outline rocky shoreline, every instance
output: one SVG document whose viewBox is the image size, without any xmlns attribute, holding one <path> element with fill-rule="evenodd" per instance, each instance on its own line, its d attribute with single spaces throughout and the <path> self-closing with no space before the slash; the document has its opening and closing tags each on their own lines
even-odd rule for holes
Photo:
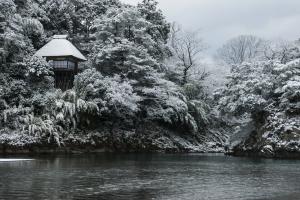
<svg viewBox="0 0 300 200">
<path fill-rule="evenodd" d="M 8 146 L 2 144 L 0 147 L 0 154 L 3 155 L 17 155 L 15 154 L 24 155 L 52 154 L 69 154 L 102 153 L 111 153 L 115 152 L 122 153 L 224 153 L 224 155 L 239 157 L 252 157 L 259 158 L 282 159 L 300 159 L 300 152 L 295 150 L 279 149 L 273 152 L 266 152 L 250 149 L 246 150 L 236 149 L 229 151 L 225 151 L 221 148 L 217 148 L 213 149 L 206 146 L 202 146 L 197 149 L 185 148 L 168 148 L 162 149 L 156 148 L 126 149 L 115 149 L 111 147 L 107 146 L 95 145 L 86 145 L 84 146 L 76 144 L 68 144 L 64 146 L 50 145 L 32 145 L 20 147 L 14 146 Z"/>
<path fill-rule="evenodd" d="M 234 156 L 245 157 L 260 157 L 264 158 L 285 159 L 300 159 L 300 150 L 298 144 L 295 143 L 293 146 L 289 145 L 269 144 L 267 144 L 263 146 L 252 146 L 254 147 L 245 146 L 244 144 L 240 144 L 227 151 L 226 152 L 225 154 Z"/>
<path fill-rule="evenodd" d="M 239 157 L 253 157 L 264 158 L 281 159 L 300 159 L 300 152 L 298 151 L 288 151 L 283 149 L 275 152 L 271 155 L 262 153 L 263 152 L 250 150 L 242 151 L 234 151 L 226 152 L 225 155 L 227 155 Z"/>
<path fill-rule="evenodd" d="M 65 147 L 51 146 L 52 145 L 46 146 L 36 145 L 32 146 L 18 147 L 8 146 L 4 145 L 0 145 L 0 154 L 4 155 L 23 154 L 29 154 L 27 155 L 34 154 L 71 154 L 94 153 L 110 153 L 114 152 L 125 153 L 223 153 L 225 152 L 221 149 L 203 151 L 205 150 L 194 150 L 186 148 L 187 149 L 181 149 L 171 148 L 151 150 L 147 149 L 133 150 L 129 149 L 125 150 L 119 150 L 113 149 L 106 147 L 88 146 L 82 147 L 74 145 L 64 146 Z"/>
<path fill-rule="evenodd" d="M 112 131 L 106 128 L 97 131 L 79 132 L 76 134 L 69 134 L 60 139 L 60 144 L 57 144 L 54 140 L 38 139 L 39 140 L 29 138 L 28 140 L 21 143 L 19 137 L 17 143 L 10 138 L 5 140 L 6 142 L 0 143 L 0 154 L 27 154 L 58 153 L 92 153 L 107 152 L 152 153 L 158 152 L 173 153 L 224 153 L 224 146 L 222 143 L 210 141 L 203 141 L 199 135 L 191 135 L 180 133 L 177 131 L 172 130 L 152 124 L 153 125 L 145 125 L 143 129 L 129 130 L 119 129 L 117 128 Z"/>
</svg>

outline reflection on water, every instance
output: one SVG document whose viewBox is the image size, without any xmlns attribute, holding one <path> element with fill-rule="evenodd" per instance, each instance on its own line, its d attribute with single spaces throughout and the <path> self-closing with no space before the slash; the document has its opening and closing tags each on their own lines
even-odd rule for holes
<svg viewBox="0 0 300 200">
<path fill-rule="evenodd" d="M 206 199 L 210 200 L 229 199 L 295 199 L 300 198 L 300 161 L 292 160 L 272 160 L 226 157 L 222 155 L 203 155 L 195 154 L 191 155 L 181 154 L 177 155 L 165 154 L 99 154 L 95 155 L 61 156 L 57 157 L 37 157 L 32 161 L 0 162 L 0 199 L 54 199 L 89 199 L 106 200 L 141 199 L 145 200 L 156 199 Z"/>
</svg>

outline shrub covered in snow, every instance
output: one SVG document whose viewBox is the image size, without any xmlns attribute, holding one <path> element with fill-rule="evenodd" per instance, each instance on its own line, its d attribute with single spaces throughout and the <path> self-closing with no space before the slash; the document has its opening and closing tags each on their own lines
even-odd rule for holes
<svg viewBox="0 0 300 200">
<path fill-rule="evenodd" d="M 244 140 L 240 145 L 252 149 L 260 150 L 265 148 L 265 145 L 269 145 L 279 148 L 278 145 L 285 149 L 284 145 L 290 144 L 291 141 L 298 148 L 300 141 L 300 117 L 299 119 L 300 109 L 299 105 L 300 97 L 300 62 L 298 58 L 284 64 L 277 61 L 272 61 L 249 63 L 245 63 L 234 67 L 227 86 L 221 93 L 221 98 L 219 98 L 219 108 L 222 112 L 238 118 L 242 118 L 246 115 L 251 118 L 255 125 L 254 130 L 256 139 L 252 140 L 251 144 L 246 144 Z M 219 96 L 220 93 L 215 95 Z"/>
<path fill-rule="evenodd" d="M 40 77 L 49 76 L 53 74 L 52 68 L 51 67 L 48 62 L 47 62 L 45 58 L 40 57 L 36 56 L 32 56 L 27 60 L 25 61 L 26 67 L 26 76 Z"/>
</svg>

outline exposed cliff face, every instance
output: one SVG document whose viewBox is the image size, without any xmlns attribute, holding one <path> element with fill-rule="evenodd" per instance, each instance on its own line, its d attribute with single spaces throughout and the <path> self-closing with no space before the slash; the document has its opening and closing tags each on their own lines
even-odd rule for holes
<svg viewBox="0 0 300 200">
<path fill-rule="evenodd" d="M 300 119 L 296 118 L 291 117 L 291 118 L 286 119 L 285 123 L 282 123 L 280 129 L 274 129 L 270 128 L 270 124 L 258 125 L 257 123 L 247 136 L 238 143 L 231 146 L 227 153 L 232 155 L 241 156 L 256 156 L 272 158 L 300 158 L 300 130 L 295 127 L 299 127 Z"/>
</svg>

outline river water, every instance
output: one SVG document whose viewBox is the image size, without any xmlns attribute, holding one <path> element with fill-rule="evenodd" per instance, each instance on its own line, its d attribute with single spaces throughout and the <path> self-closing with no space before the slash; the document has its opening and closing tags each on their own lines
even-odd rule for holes
<svg viewBox="0 0 300 200">
<path fill-rule="evenodd" d="M 81 155 L 50 157 L 34 157 L 30 160 L 0 160 L 0 199 L 26 200 L 45 199 L 56 200 L 61 199 L 65 200 L 74 199 L 117 200 L 148 200 L 152 199 L 173 200 L 202 200 L 217 200 L 226 199 L 230 200 L 257 199 L 265 200 L 300 199 L 300 161 L 294 160 L 273 160 L 229 157 L 220 154 L 98 154 L 96 155 Z"/>
</svg>

